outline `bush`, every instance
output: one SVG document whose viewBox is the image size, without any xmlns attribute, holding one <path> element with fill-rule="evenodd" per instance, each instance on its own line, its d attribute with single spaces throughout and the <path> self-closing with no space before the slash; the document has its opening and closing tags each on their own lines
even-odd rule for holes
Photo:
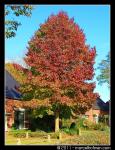
<svg viewBox="0 0 115 150">
<path fill-rule="evenodd" d="M 69 128 L 68 127 L 64 127 L 60 130 L 64 132 L 69 132 Z"/>
<path fill-rule="evenodd" d="M 107 125 L 106 125 L 102 123 L 99 123 L 94 125 L 94 130 L 98 130 L 105 131 L 107 129 Z"/>
<path fill-rule="evenodd" d="M 70 129 L 75 129 L 76 127 L 76 125 L 74 121 L 70 126 Z"/>
<path fill-rule="evenodd" d="M 86 118 L 80 118 L 82 117 L 78 118 L 76 121 L 77 125 L 77 128 L 83 128 L 84 127 L 83 123 L 85 119 Z"/>
<path fill-rule="evenodd" d="M 13 123 L 11 129 L 12 130 L 16 130 L 17 128 L 15 123 Z"/>
<path fill-rule="evenodd" d="M 92 122 L 88 120 L 84 120 L 84 128 L 94 130 L 98 130 L 105 131 L 107 129 L 107 125 L 103 123 L 97 123 L 97 124 Z"/>
<path fill-rule="evenodd" d="M 93 129 L 94 127 L 93 128 L 94 125 L 95 124 L 87 119 L 86 118 L 83 122 L 83 127 L 86 129 Z"/>
<path fill-rule="evenodd" d="M 76 127 L 74 128 L 64 128 L 60 130 L 70 135 L 76 135 L 74 134 L 79 135 L 80 131 L 80 129 Z"/>
<path fill-rule="evenodd" d="M 99 122 L 98 124 L 94 124 L 93 129 L 96 130 L 100 130 L 101 128 L 101 124 Z"/>
<path fill-rule="evenodd" d="M 65 132 L 71 135 L 80 135 L 80 128 L 77 128 L 73 129 L 69 129 L 69 131 Z"/>
<path fill-rule="evenodd" d="M 68 133 L 68 134 L 73 135 L 77 134 L 77 130 L 71 129 L 70 129 Z"/>
<path fill-rule="evenodd" d="M 104 115 L 99 117 L 99 122 L 104 123 L 107 125 L 109 124 L 109 115 Z"/>
</svg>

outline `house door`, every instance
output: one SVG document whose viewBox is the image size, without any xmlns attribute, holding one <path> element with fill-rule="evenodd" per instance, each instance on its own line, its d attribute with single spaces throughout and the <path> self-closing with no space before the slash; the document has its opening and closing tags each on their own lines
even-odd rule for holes
<svg viewBox="0 0 115 150">
<path fill-rule="evenodd" d="M 18 109 L 20 110 L 16 110 L 15 113 L 15 124 L 17 129 L 23 129 L 24 127 L 24 120 L 25 110 L 23 109 Z"/>
</svg>

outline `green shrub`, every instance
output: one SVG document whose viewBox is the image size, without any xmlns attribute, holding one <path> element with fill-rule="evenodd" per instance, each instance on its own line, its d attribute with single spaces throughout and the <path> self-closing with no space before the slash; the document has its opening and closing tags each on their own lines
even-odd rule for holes
<svg viewBox="0 0 115 150">
<path fill-rule="evenodd" d="M 64 128 L 60 130 L 70 135 L 76 135 L 74 134 L 79 135 L 79 131 L 80 133 L 79 128 Z"/>
<path fill-rule="evenodd" d="M 99 117 L 99 122 L 103 123 L 107 125 L 109 124 L 109 115 L 104 115 Z"/>
<path fill-rule="evenodd" d="M 107 129 L 107 125 L 103 123 L 99 123 L 100 125 L 100 126 L 99 130 L 104 131 Z"/>
<path fill-rule="evenodd" d="M 101 124 L 99 122 L 98 124 L 94 124 L 93 127 L 94 130 L 100 130 L 101 128 Z"/>
<path fill-rule="evenodd" d="M 76 127 L 76 125 L 74 121 L 72 124 L 71 122 L 70 129 L 75 129 Z"/>
<path fill-rule="evenodd" d="M 82 117 L 78 118 L 76 121 L 76 124 L 77 128 L 84 128 L 83 121 L 84 123 L 85 118 L 80 118 Z"/>
<path fill-rule="evenodd" d="M 86 129 L 95 130 L 99 130 L 104 131 L 108 128 L 106 124 L 102 123 L 97 123 L 97 124 L 92 122 L 88 120 L 85 120 L 84 122 L 84 126 Z"/>
<path fill-rule="evenodd" d="M 65 127 L 60 130 L 66 133 L 69 132 L 69 128 L 67 127 Z"/>
<path fill-rule="evenodd" d="M 68 134 L 73 135 L 77 134 L 77 130 L 71 129 L 70 129 L 68 133 Z"/>
<path fill-rule="evenodd" d="M 15 123 L 13 123 L 11 129 L 12 130 L 16 130 L 17 128 Z"/>
<path fill-rule="evenodd" d="M 91 131 L 94 127 L 94 123 L 90 121 L 87 119 L 86 118 L 83 122 L 83 127 L 87 129 L 91 129 Z"/>
<path fill-rule="evenodd" d="M 65 132 L 71 135 L 80 135 L 81 132 L 79 128 L 74 128 L 76 129 L 69 129 L 69 131 Z"/>
</svg>

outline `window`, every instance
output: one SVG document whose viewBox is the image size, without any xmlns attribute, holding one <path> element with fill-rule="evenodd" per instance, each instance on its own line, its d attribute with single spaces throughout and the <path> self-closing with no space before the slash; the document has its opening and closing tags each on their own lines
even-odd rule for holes
<svg viewBox="0 0 115 150">
<path fill-rule="evenodd" d="M 18 129 L 23 129 L 24 127 L 24 119 L 25 111 L 23 110 L 16 110 L 15 113 L 14 117 L 15 127 Z"/>
<path fill-rule="evenodd" d="M 93 114 L 93 121 L 96 123 L 98 123 L 99 118 L 98 115 L 99 114 Z"/>
</svg>

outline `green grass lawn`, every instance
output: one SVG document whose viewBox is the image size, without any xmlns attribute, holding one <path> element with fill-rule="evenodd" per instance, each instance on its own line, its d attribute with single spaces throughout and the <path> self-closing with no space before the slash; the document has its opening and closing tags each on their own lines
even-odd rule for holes
<svg viewBox="0 0 115 150">
<path fill-rule="evenodd" d="M 94 130 L 90 131 L 86 130 L 83 130 L 82 129 L 80 137 L 79 135 L 69 135 L 62 132 L 62 138 L 61 142 L 60 140 L 55 138 L 51 138 L 51 140 L 49 143 L 48 139 L 43 138 L 39 137 L 29 137 L 28 139 L 24 138 L 20 138 L 22 146 L 23 145 L 51 145 L 66 144 L 70 144 L 74 145 L 72 144 L 78 145 L 83 144 L 88 145 L 92 144 L 93 145 L 109 145 L 110 143 L 110 131 L 102 131 Z M 12 134 L 11 136 L 8 132 L 6 135 L 5 145 L 17 145 L 17 139 L 19 138 L 15 138 Z"/>
</svg>

